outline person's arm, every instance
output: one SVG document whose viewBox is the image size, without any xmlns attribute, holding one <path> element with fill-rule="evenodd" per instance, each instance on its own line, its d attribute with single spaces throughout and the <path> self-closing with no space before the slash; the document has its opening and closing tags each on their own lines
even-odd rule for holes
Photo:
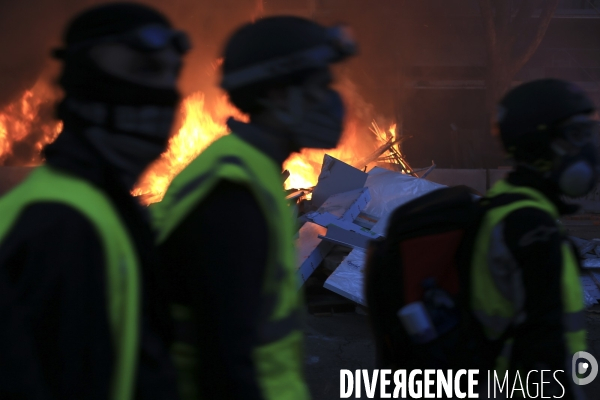
<svg viewBox="0 0 600 400">
<path fill-rule="evenodd" d="M 568 368 L 571 361 L 563 331 L 562 272 L 562 246 L 563 238 L 555 221 L 546 213 L 538 209 L 528 208 L 516 211 L 508 216 L 505 221 L 504 240 L 520 269 L 524 295 L 524 322 L 516 328 L 511 358 L 511 369 L 518 368 L 523 374 L 536 369 L 531 378 L 535 383 L 540 383 L 540 370 L 552 370 L 544 374 L 544 381 L 549 383 L 544 385 L 544 396 L 560 396 L 563 390 L 559 385 L 564 387 L 565 394 L 564 399 L 574 398 L 573 385 Z M 556 374 L 560 385 L 555 380 L 553 374 L 557 369 L 565 372 Z"/>
<path fill-rule="evenodd" d="M 258 203 L 248 188 L 228 182 L 221 182 L 201 204 L 189 214 L 164 245 L 170 271 L 179 276 L 178 281 L 191 295 L 190 300 L 197 323 L 196 340 L 200 365 L 197 378 L 202 398 L 258 400 L 263 398 L 258 380 L 258 371 L 252 354 L 257 344 L 257 328 L 262 301 L 261 290 L 267 261 L 268 243 L 267 223 Z"/>
<path fill-rule="evenodd" d="M 108 394 L 113 358 L 106 306 L 104 257 L 101 243 L 92 225 L 81 214 L 64 205 L 43 203 L 32 206 L 25 210 L 0 246 L 0 319 L 3 325 L 0 341 L 0 399 L 83 400 L 108 398 Z"/>
</svg>

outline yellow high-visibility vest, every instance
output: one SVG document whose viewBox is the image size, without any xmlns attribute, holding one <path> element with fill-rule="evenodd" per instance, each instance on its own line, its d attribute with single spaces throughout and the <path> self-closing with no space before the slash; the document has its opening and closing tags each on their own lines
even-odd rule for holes
<svg viewBox="0 0 600 400">
<path fill-rule="evenodd" d="M 4 240 L 25 208 L 36 203 L 57 203 L 66 205 L 76 210 L 89 220 L 100 238 L 104 253 L 107 288 L 107 309 L 115 362 L 111 379 L 110 400 L 132 400 L 134 396 L 134 388 L 139 350 L 140 289 L 139 262 L 128 232 L 114 207 L 105 194 L 85 180 L 47 166 L 43 166 L 36 169 L 19 185 L 0 199 L 0 244 Z"/>
<path fill-rule="evenodd" d="M 540 192 L 530 187 L 510 185 L 506 180 L 501 180 L 489 191 L 486 197 L 493 197 L 505 194 L 521 194 L 527 197 L 503 206 L 492 208 L 484 217 L 474 244 L 474 252 L 471 267 L 471 307 L 476 316 L 483 325 L 485 333 L 489 339 L 498 339 L 513 322 L 516 314 L 519 310 L 515 310 L 515 305 L 501 293 L 492 273 L 488 255 L 494 229 L 500 223 L 511 213 L 522 208 L 535 208 L 545 211 L 556 220 L 560 217 L 555 205 Z M 584 312 L 583 294 L 579 277 L 577 259 L 566 239 L 562 246 L 562 293 L 558 294 L 562 296 L 563 312 L 563 327 L 567 349 L 572 354 L 586 349 L 586 336 Z M 504 352 L 496 362 L 499 372 L 507 370 L 509 353 Z M 558 221 L 560 230 L 564 229 Z"/>
<path fill-rule="evenodd" d="M 280 167 L 270 158 L 234 134 L 230 134 L 219 139 L 212 144 L 173 180 L 162 202 L 152 206 L 160 242 L 164 242 L 189 213 L 199 205 L 220 181 L 225 180 L 246 186 L 251 191 L 259 204 L 267 221 L 269 240 L 268 258 L 262 290 L 263 318 L 258 329 L 260 343 L 254 350 L 254 359 L 257 366 L 258 381 L 266 400 L 301 400 L 310 398 L 303 376 L 303 337 L 299 324 L 299 315 L 301 300 L 297 283 L 294 241 L 294 221 L 284 193 Z M 194 357 L 202 357 L 189 344 L 177 343 L 175 351 L 175 362 L 180 372 L 180 388 L 184 399 L 199 399 L 194 383 Z M 181 305 L 175 305 L 173 310 L 176 320 L 188 319 L 192 313 Z"/>
</svg>

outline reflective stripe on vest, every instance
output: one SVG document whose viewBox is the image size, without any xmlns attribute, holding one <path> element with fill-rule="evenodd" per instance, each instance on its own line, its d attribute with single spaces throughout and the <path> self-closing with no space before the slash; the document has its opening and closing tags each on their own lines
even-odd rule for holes
<svg viewBox="0 0 600 400">
<path fill-rule="evenodd" d="M 489 339 L 497 339 L 513 323 L 517 312 L 522 310 L 515 310 L 513 304 L 498 290 L 498 286 L 491 271 L 488 256 L 493 228 L 515 210 L 528 207 L 540 209 L 548 213 L 556 220 L 559 215 L 557 209 L 548 199 L 539 192 L 531 188 L 525 187 L 515 187 L 501 179 L 488 193 L 488 198 L 508 193 L 525 195 L 528 199 L 521 200 L 499 207 L 491 209 L 483 219 L 475 244 L 471 270 L 472 290 L 472 296 L 471 305 L 477 317 L 482 323 Z M 585 334 L 585 322 L 583 316 L 584 305 L 576 258 L 570 246 L 565 242 L 562 247 L 562 282 L 563 326 L 567 349 L 571 354 L 586 349 Z"/>
<path fill-rule="evenodd" d="M 115 360 L 110 392 L 110 400 L 133 400 L 135 378 L 138 358 L 139 316 L 139 276 L 137 256 L 128 233 L 113 206 L 104 194 L 92 185 L 81 179 L 46 166 L 38 168 L 30 174 L 26 180 L 6 195 L 0 199 L 0 243 L 4 240 L 23 210 L 28 206 L 35 203 L 61 203 L 76 210 L 89 220 L 101 240 L 104 252 L 106 267 L 107 318 L 109 319 Z"/>
<path fill-rule="evenodd" d="M 222 179 L 243 185 L 250 189 L 261 208 L 267 223 L 269 234 L 268 262 L 262 289 L 261 323 L 258 328 L 259 344 L 253 353 L 258 372 L 260 384 L 266 399 L 306 399 L 310 396 L 303 380 L 302 335 L 299 329 L 300 294 L 297 289 L 294 242 L 294 222 L 284 193 L 280 167 L 267 156 L 235 135 L 230 134 L 215 141 L 174 179 L 161 202 L 151 207 L 159 235 L 158 241 L 163 243 L 189 213 L 206 197 Z M 187 393 L 195 393 L 191 383 L 182 383 Z M 193 375 L 186 371 L 187 376 Z"/>
</svg>

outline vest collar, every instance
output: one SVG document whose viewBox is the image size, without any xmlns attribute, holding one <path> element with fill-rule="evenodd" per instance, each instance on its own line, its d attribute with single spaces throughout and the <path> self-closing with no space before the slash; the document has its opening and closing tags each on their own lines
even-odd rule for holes
<svg viewBox="0 0 600 400">
<path fill-rule="evenodd" d="M 557 210 L 559 215 L 566 215 L 576 213 L 580 209 L 579 205 L 567 203 L 561 199 L 559 191 L 551 186 L 552 184 L 547 180 L 542 178 L 534 172 L 526 169 L 517 167 L 515 171 L 511 172 L 505 181 L 514 187 L 527 187 L 533 189 L 541 195 L 548 201 L 552 203 Z"/>
<path fill-rule="evenodd" d="M 97 187 L 104 188 L 108 182 L 114 178 L 109 171 L 109 166 L 91 146 L 88 142 L 83 139 L 80 132 L 67 129 L 65 129 L 54 142 L 47 146 L 44 151 L 45 158 L 48 165 L 64 170 L 72 174 L 80 177 L 92 183 Z"/>
<path fill-rule="evenodd" d="M 145 208 L 141 207 L 137 200 L 131 194 L 129 190 L 120 179 L 116 179 L 117 171 L 107 163 L 89 143 L 81 137 L 80 132 L 69 130 L 64 130 L 52 144 L 48 145 L 44 151 L 45 158 L 48 165 L 83 179 L 100 189 L 109 197 L 122 216 L 127 216 L 135 219 L 142 218 L 145 223 L 149 220 L 149 216 Z"/>
<path fill-rule="evenodd" d="M 238 121 L 233 118 L 229 118 L 227 122 L 228 126 L 235 135 L 265 154 L 274 161 L 280 167 L 292 152 L 289 144 L 282 135 L 277 132 L 273 132 L 271 129 L 251 123 L 246 123 Z"/>
<path fill-rule="evenodd" d="M 522 181 L 515 182 L 510 175 L 507 179 L 503 179 L 495 183 L 489 191 L 487 192 L 486 197 L 490 198 L 506 194 L 521 194 L 531 198 L 536 201 L 547 205 L 553 212 L 554 217 L 558 218 L 562 215 L 575 213 L 579 208 L 579 206 L 563 202 L 558 195 L 554 195 L 540 189 L 539 185 L 531 184 L 533 185 L 521 184 Z"/>
</svg>

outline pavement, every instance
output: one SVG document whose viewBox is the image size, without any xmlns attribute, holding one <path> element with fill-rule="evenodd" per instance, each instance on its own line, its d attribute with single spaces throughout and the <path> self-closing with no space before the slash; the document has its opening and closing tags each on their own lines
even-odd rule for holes
<svg viewBox="0 0 600 400">
<path fill-rule="evenodd" d="M 306 348 L 305 352 L 306 378 L 311 391 L 313 400 L 326 400 L 339 398 L 340 385 L 339 381 L 340 369 L 367 369 L 371 370 L 375 368 L 375 347 L 372 340 L 366 315 L 360 315 L 356 313 L 334 313 L 320 316 L 308 315 L 306 323 L 306 338 L 305 342 Z"/>
<path fill-rule="evenodd" d="M 375 368 L 375 348 L 372 338 L 365 309 L 346 299 L 322 288 L 322 284 L 329 273 L 326 268 L 319 267 L 304 286 L 307 304 L 305 363 L 306 378 L 311 391 L 313 400 L 324 400 L 339 399 L 340 387 L 339 379 L 340 369 L 366 369 L 371 370 Z M 600 215 L 586 216 L 572 216 L 563 222 L 568 234 L 587 239 L 600 238 Z M 588 337 L 588 351 L 600 362 L 600 304 L 586 311 L 586 318 Z M 600 400 L 600 375 L 591 384 L 581 387 L 589 400 Z"/>
<path fill-rule="evenodd" d="M 371 370 L 375 368 L 375 347 L 372 340 L 367 317 L 359 307 L 360 314 L 355 312 L 337 313 L 319 313 L 312 315 L 308 315 L 306 320 L 305 361 L 306 378 L 312 395 L 312 400 L 324 400 L 339 399 L 340 387 L 339 379 L 340 369 L 366 369 Z M 586 311 L 586 318 L 588 334 L 589 351 L 600 363 L 600 305 L 598 308 Z M 600 400 L 600 373 L 596 380 L 588 385 L 582 387 L 588 400 Z"/>
</svg>

